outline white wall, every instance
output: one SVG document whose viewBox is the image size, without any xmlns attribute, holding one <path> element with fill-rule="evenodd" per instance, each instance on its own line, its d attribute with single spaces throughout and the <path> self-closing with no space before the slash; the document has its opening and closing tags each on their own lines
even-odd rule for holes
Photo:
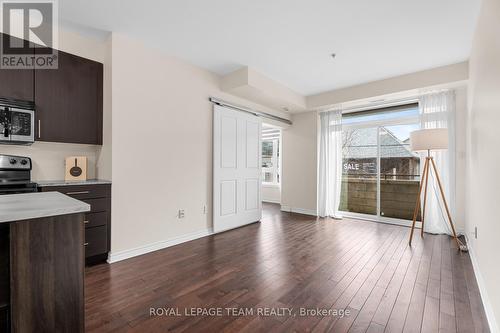
<svg viewBox="0 0 500 333">
<path fill-rule="evenodd" d="M 307 113 L 294 114 L 292 118 L 293 125 L 282 131 L 282 147 L 283 151 L 282 156 L 282 191 L 281 198 L 282 209 L 288 211 L 293 211 L 310 214 L 316 214 L 317 208 L 317 149 L 318 127 L 318 114 L 315 112 L 305 112 Z"/>
<path fill-rule="evenodd" d="M 277 203 L 281 203 L 281 187 L 278 185 L 261 185 L 261 197 L 263 202 Z"/>
<path fill-rule="evenodd" d="M 14 146 L 0 145 L 0 154 L 8 154 L 32 157 L 33 163 L 32 179 L 35 181 L 44 180 L 59 180 L 64 179 L 65 166 L 64 165 L 65 157 L 77 155 L 82 156 L 87 156 L 88 160 L 88 178 L 98 178 L 111 179 L 111 174 L 107 170 L 105 163 L 101 163 L 103 172 L 97 167 L 99 158 L 105 159 L 104 155 L 109 156 L 111 152 L 101 153 L 101 147 L 92 145 L 69 144 L 42 142 L 36 142 L 31 146 Z M 59 48 L 63 51 L 104 63 L 104 71 L 110 66 L 106 61 L 106 43 L 102 40 L 82 35 L 71 31 L 59 28 Z M 104 111 L 105 115 L 109 115 L 111 110 L 105 103 Z M 104 95 L 104 100 L 109 99 L 109 94 L 105 88 Z M 105 117 L 104 127 L 110 126 Z M 104 137 L 106 143 L 106 131 Z"/>
<path fill-rule="evenodd" d="M 126 257 L 129 250 L 136 248 L 143 248 L 188 235 L 204 233 L 212 227 L 211 207 L 212 193 L 212 126 L 213 108 L 208 99 L 212 96 L 286 117 L 281 113 L 252 104 L 246 103 L 241 99 L 222 93 L 220 89 L 220 77 L 212 73 L 147 47 L 133 39 L 113 33 L 111 43 L 112 71 L 112 167 L 113 181 L 112 204 L 112 259 Z M 185 218 L 177 219 L 178 209 L 185 209 Z M 205 215 L 202 209 L 206 204 L 209 210 Z"/>
<path fill-rule="evenodd" d="M 96 178 L 112 180 L 112 95 L 111 97 L 112 89 L 112 39 L 110 34 L 104 43 L 104 57 L 103 62 L 104 66 L 103 71 L 103 140 L 102 145 L 98 147 L 97 153 L 96 172 Z"/>
<path fill-rule="evenodd" d="M 456 112 L 455 119 L 456 131 L 455 146 L 456 150 L 455 159 L 455 194 L 454 217 L 454 222 L 457 230 L 461 233 L 465 233 L 465 217 L 466 195 L 466 164 L 465 160 L 466 156 L 466 130 L 467 108 L 467 86 L 463 86 L 456 89 Z"/>
<path fill-rule="evenodd" d="M 500 2 L 496 0 L 483 0 L 483 3 L 475 36 L 470 61 L 469 105 L 467 146 L 467 189 L 466 226 L 469 237 L 471 250 L 476 266 L 476 273 L 489 319 L 493 332 L 499 332 L 498 324 L 500 319 L 500 286 L 498 282 L 500 275 L 499 249 L 500 221 L 498 207 L 500 200 L 498 169 L 500 162 L 500 44 Z M 478 238 L 474 238 L 474 227 L 478 227 Z"/>
</svg>

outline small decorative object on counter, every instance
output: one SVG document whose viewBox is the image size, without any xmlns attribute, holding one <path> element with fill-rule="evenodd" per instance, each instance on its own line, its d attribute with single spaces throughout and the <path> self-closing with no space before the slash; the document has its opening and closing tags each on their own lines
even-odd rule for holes
<svg viewBox="0 0 500 333">
<path fill-rule="evenodd" d="M 71 156 L 66 158 L 65 167 L 65 181 L 78 181 L 87 180 L 87 157 L 83 156 Z"/>
</svg>

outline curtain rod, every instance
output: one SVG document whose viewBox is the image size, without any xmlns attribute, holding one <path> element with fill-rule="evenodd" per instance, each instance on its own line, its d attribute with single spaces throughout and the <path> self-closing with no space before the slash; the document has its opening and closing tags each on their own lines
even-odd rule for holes
<svg viewBox="0 0 500 333">
<path fill-rule="evenodd" d="M 368 110 L 397 106 L 414 103 L 418 103 L 419 99 L 419 96 L 410 97 L 401 99 L 389 100 L 378 103 L 372 103 L 349 107 L 345 108 L 341 108 L 342 113 L 350 113 Z M 328 109 L 322 110 L 318 112 L 328 112 L 332 109 L 331 107 Z"/>
<path fill-rule="evenodd" d="M 268 113 L 257 111 L 247 108 L 226 102 L 222 100 L 212 97 L 210 97 L 209 100 L 211 102 L 218 105 L 227 107 L 240 111 L 252 114 L 259 117 L 266 118 L 277 121 L 285 123 L 292 126 L 292 122 L 290 120 L 273 115 Z"/>
<path fill-rule="evenodd" d="M 423 91 L 416 93 L 411 96 L 398 99 L 389 100 L 385 100 L 378 103 L 373 103 L 356 106 L 344 108 L 342 108 L 342 113 L 348 113 L 366 110 L 388 107 L 392 106 L 396 106 L 413 103 L 418 103 L 421 97 L 425 95 L 432 94 L 449 91 L 453 91 L 455 88 L 443 88 L 441 89 L 435 89 Z M 327 112 L 331 110 L 335 105 L 342 105 L 342 103 L 338 103 L 327 108 L 322 108 L 317 111 L 321 112 Z"/>
</svg>

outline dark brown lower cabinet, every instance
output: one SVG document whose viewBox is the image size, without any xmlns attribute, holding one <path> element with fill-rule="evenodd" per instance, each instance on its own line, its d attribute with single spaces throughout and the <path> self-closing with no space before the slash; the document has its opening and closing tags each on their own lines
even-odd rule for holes
<svg viewBox="0 0 500 333">
<path fill-rule="evenodd" d="M 111 247 L 110 239 L 111 233 L 111 184 L 94 184 L 92 185 L 76 185 L 54 186 L 41 186 L 40 189 L 42 192 L 57 191 L 87 203 L 91 206 L 91 211 L 85 214 L 85 260 L 86 264 L 90 265 L 106 261 Z"/>
<path fill-rule="evenodd" d="M 5 224 L 9 229 L 2 228 L 2 241 L 6 239 L 5 231 L 8 230 L 8 246 L 6 250 L 2 242 L 1 261 L 5 263 L 5 254 L 7 250 L 10 270 L 8 284 L 2 279 L 2 287 L 10 292 L 10 304 L 0 308 L 0 332 L 84 332 L 84 222 L 84 213 L 73 214 L 19 221 Z M 3 279 L 5 271 L 2 267 Z M 2 298 L 6 290 L 2 290 Z"/>
<path fill-rule="evenodd" d="M 86 228 L 85 233 L 85 246 L 86 246 L 85 250 L 87 258 L 92 258 L 98 255 L 105 253 L 107 254 L 107 233 L 106 226 L 100 226 L 98 227 Z"/>
</svg>

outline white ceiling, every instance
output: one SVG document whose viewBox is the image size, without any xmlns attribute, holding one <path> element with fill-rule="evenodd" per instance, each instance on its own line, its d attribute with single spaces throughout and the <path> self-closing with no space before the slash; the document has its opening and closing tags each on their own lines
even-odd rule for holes
<svg viewBox="0 0 500 333">
<path fill-rule="evenodd" d="M 141 39 L 147 43 L 223 76 L 246 65 L 302 94 L 307 95 L 459 62 L 466 60 L 469 56 L 480 0 L 245 0 L 59 0 L 60 18 L 65 21 L 100 30 L 121 32 Z M 330 56 L 331 52 L 338 53 L 334 61 Z"/>
</svg>

